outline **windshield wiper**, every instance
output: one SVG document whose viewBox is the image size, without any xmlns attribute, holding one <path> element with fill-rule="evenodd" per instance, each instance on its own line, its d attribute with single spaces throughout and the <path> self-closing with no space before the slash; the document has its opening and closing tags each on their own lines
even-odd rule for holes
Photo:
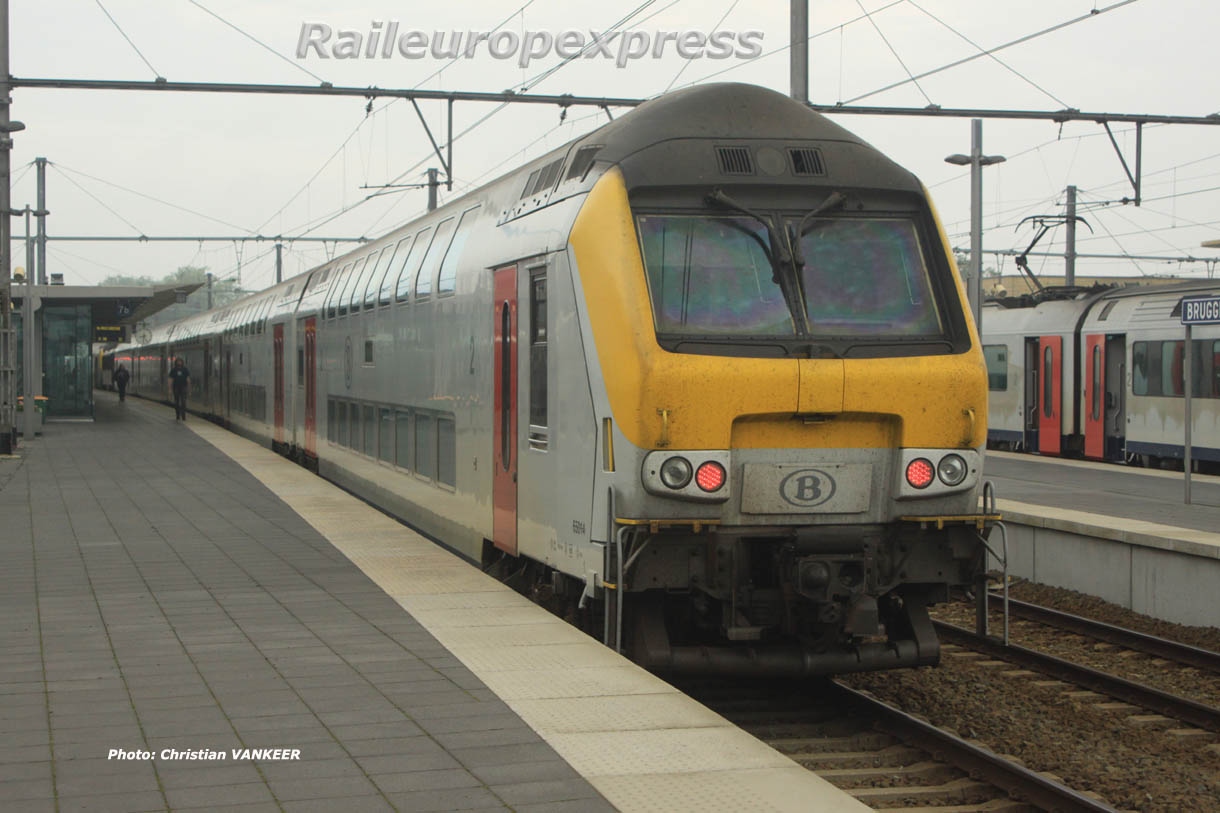
<svg viewBox="0 0 1220 813">
<path fill-rule="evenodd" d="M 715 187 L 706 197 L 707 202 L 721 205 L 752 218 L 764 226 L 767 232 L 770 251 L 764 251 L 773 269 L 773 281 L 779 286 L 792 313 L 794 319 L 803 318 L 804 308 L 795 279 L 795 268 L 786 233 L 775 228 L 775 223 L 771 218 L 758 213 L 734 200 L 719 187 Z"/>
<path fill-rule="evenodd" d="M 846 202 L 847 198 L 843 193 L 836 191 L 830 194 L 823 202 L 803 216 L 797 227 L 791 234 L 794 268 L 801 269 L 805 266 L 805 260 L 801 244 L 801 240 L 805 234 L 812 230 L 814 224 L 806 225 L 815 217 L 840 207 Z"/>
</svg>

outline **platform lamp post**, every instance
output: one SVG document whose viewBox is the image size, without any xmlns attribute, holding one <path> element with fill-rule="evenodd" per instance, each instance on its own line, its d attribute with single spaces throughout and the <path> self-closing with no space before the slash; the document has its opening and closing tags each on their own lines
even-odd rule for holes
<svg viewBox="0 0 1220 813">
<path fill-rule="evenodd" d="M 971 239 L 970 276 L 968 281 L 967 292 L 977 329 L 981 337 L 982 273 L 982 167 L 1004 162 L 1006 158 L 1000 155 L 984 155 L 982 151 L 982 119 L 972 119 L 971 155 L 953 154 L 944 159 L 947 163 L 971 167 Z"/>
</svg>

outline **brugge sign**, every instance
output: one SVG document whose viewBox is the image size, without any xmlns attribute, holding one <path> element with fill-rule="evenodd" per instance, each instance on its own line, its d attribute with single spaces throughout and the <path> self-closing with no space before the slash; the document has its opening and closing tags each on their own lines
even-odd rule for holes
<svg viewBox="0 0 1220 813">
<path fill-rule="evenodd" d="M 1207 297 L 1182 300 L 1181 323 L 1185 325 L 1210 324 L 1220 323 L 1220 296 Z"/>
</svg>

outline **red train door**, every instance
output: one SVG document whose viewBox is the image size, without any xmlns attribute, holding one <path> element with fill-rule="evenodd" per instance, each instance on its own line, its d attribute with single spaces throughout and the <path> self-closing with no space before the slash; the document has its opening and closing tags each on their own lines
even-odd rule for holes
<svg viewBox="0 0 1220 813">
<path fill-rule="evenodd" d="M 496 547 L 512 555 L 517 553 L 517 332 L 517 269 L 515 264 L 494 270 L 494 325 L 493 359 L 494 399 L 493 458 L 494 462 L 493 485 L 493 541 Z"/>
<path fill-rule="evenodd" d="M 305 322 L 304 350 L 305 358 L 305 397 L 304 411 L 305 435 L 305 453 L 316 458 L 316 321 L 316 317 L 308 317 Z"/>
<path fill-rule="evenodd" d="M 1041 389 L 1039 403 L 1039 452 L 1046 454 L 1060 454 L 1061 448 L 1062 405 L 1062 351 L 1063 341 L 1061 336 L 1041 336 L 1039 340 L 1039 361 L 1041 370 L 1040 381 Z"/>
<path fill-rule="evenodd" d="M 284 335 L 283 324 L 275 324 L 273 338 L 274 357 L 274 438 L 277 444 L 282 444 L 284 440 Z"/>
<path fill-rule="evenodd" d="M 1085 336 L 1085 387 L 1083 409 L 1085 416 L 1085 456 L 1094 459 L 1105 459 L 1105 429 L 1106 403 L 1105 368 L 1105 348 L 1106 338 L 1104 334 Z"/>
</svg>

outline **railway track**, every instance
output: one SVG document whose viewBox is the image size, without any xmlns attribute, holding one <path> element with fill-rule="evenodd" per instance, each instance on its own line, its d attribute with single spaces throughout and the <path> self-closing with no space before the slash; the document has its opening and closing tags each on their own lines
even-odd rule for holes
<svg viewBox="0 0 1220 813">
<path fill-rule="evenodd" d="M 1019 618 L 1092 638 L 1153 656 L 1170 660 L 1200 669 L 1220 674 L 1220 653 L 1108 624 L 1084 617 L 1009 598 L 1010 615 Z"/>
<path fill-rule="evenodd" d="M 725 681 L 678 683 L 684 691 L 781 752 L 876 809 L 888 809 L 1019 813 L 1042 810 L 1081 811 L 1113 811 L 1105 802 L 1067 787 L 1051 776 L 1030 771 L 1020 763 L 906 713 L 870 695 L 833 680 L 796 682 Z"/>
<path fill-rule="evenodd" d="M 1127 704 L 1149 710 L 1170 720 L 1177 720 L 1204 731 L 1220 734 L 1220 709 L 1210 706 L 1042 652 L 1013 644 L 1005 645 L 1000 641 L 943 621 L 933 621 L 942 642 L 962 647 L 1000 661 L 1020 666 Z M 1159 721 L 1149 719 L 1141 722 L 1154 723 Z"/>
</svg>

